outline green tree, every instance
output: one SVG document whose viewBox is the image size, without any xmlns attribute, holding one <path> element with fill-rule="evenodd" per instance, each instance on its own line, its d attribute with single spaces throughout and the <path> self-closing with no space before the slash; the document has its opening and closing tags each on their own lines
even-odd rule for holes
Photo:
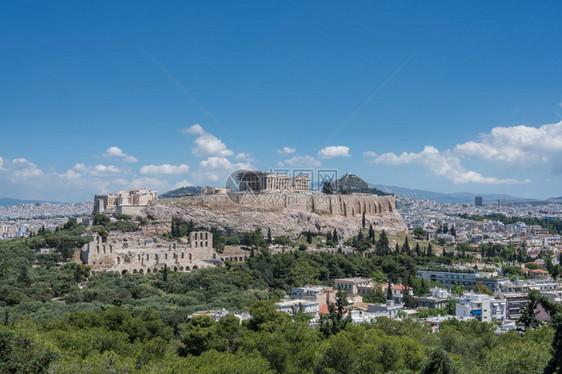
<svg viewBox="0 0 562 374">
<path fill-rule="evenodd" d="M 324 181 L 322 187 L 322 193 L 327 194 L 333 194 L 334 190 L 334 184 L 328 181 Z"/>
<path fill-rule="evenodd" d="M 433 349 L 429 355 L 424 359 L 421 365 L 421 374 L 457 374 L 461 372 L 459 367 L 441 347 L 438 347 Z"/>
</svg>

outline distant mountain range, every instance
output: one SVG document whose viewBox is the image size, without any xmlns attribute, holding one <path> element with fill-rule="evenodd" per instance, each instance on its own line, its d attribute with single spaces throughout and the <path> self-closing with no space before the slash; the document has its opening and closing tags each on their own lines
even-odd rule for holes
<svg viewBox="0 0 562 374">
<path fill-rule="evenodd" d="M 496 202 L 500 199 L 512 201 L 520 201 L 533 200 L 516 197 L 508 194 L 477 194 L 468 192 L 448 193 L 441 193 L 422 190 L 417 190 L 394 186 L 370 184 L 371 186 L 379 189 L 385 192 L 393 193 L 399 196 L 403 196 L 423 200 L 433 200 L 438 202 L 459 203 L 474 203 L 475 196 L 482 196 L 484 203 L 491 202 Z"/>
<path fill-rule="evenodd" d="M 8 198 L 0 198 L 0 206 L 10 206 L 20 204 L 27 204 L 42 203 L 63 204 L 65 203 L 51 201 L 33 200 L 27 200 Z"/>
<path fill-rule="evenodd" d="M 562 200 L 562 196 L 558 197 L 550 198 L 547 200 Z"/>
</svg>

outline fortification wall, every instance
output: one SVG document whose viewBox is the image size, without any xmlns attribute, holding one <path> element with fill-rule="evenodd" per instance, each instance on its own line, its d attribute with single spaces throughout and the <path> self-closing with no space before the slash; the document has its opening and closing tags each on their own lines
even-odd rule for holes
<svg viewBox="0 0 562 374">
<path fill-rule="evenodd" d="M 343 195 L 330 195 L 315 193 L 280 192 L 278 193 L 266 193 L 253 196 L 239 193 L 235 194 L 191 197 L 178 199 L 177 203 L 181 205 L 188 205 L 197 206 L 215 211 L 233 212 L 250 211 L 277 212 L 287 209 L 322 214 L 329 214 L 347 217 L 356 217 L 364 213 L 370 215 L 390 213 L 395 212 L 395 196 L 379 196 L 363 194 Z"/>
</svg>

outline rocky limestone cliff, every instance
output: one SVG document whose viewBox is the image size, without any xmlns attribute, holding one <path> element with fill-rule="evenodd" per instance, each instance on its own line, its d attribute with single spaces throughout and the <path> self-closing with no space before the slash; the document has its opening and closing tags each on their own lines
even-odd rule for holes
<svg viewBox="0 0 562 374">
<path fill-rule="evenodd" d="M 368 225 L 372 224 L 376 230 L 384 229 L 391 233 L 403 232 L 406 228 L 404 220 L 395 209 L 395 201 L 393 195 L 384 197 L 364 194 L 342 195 L 327 195 L 316 193 L 304 193 L 285 192 L 250 196 L 241 194 L 198 196 L 153 201 L 145 210 L 147 217 L 159 221 L 169 221 L 174 217 L 187 221 L 192 220 L 198 227 L 241 232 L 251 231 L 260 226 L 265 233 L 269 227 L 274 236 L 288 236 L 295 239 L 308 230 L 314 233 L 323 234 L 330 230 L 337 229 L 344 238 L 355 236 L 361 227 L 363 211 Z"/>
</svg>

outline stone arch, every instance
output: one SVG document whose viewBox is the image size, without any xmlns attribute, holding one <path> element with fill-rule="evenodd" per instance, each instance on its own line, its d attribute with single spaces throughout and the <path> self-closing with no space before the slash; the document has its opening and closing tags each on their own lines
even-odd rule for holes
<svg viewBox="0 0 562 374">
<path fill-rule="evenodd" d="M 194 234 L 194 240 L 197 240 L 198 238 L 198 234 L 196 231 Z"/>
<path fill-rule="evenodd" d="M 177 272 L 178 271 L 178 267 L 176 266 L 174 266 L 174 272 Z"/>
<path fill-rule="evenodd" d="M 121 258 L 122 257 L 118 256 L 116 258 L 116 264 L 120 264 L 121 262 Z"/>
<path fill-rule="evenodd" d="M 141 259 L 141 255 L 139 253 L 137 256 L 137 259 L 140 263 Z"/>
<path fill-rule="evenodd" d="M 136 274 L 137 273 L 137 269 L 133 269 L 133 274 Z"/>
<path fill-rule="evenodd" d="M 140 270 L 139 268 L 139 273 L 142 274 L 144 274 L 144 270 L 141 268 Z"/>
<path fill-rule="evenodd" d="M 149 268 L 147 268 L 147 274 L 151 273 L 151 269 Z"/>
<path fill-rule="evenodd" d="M 158 271 L 159 270 L 155 267 L 153 270 L 153 273 L 157 273 Z"/>
<path fill-rule="evenodd" d="M 380 202 L 378 202 L 378 213 L 382 213 L 383 212 L 382 210 L 382 206 Z"/>
<path fill-rule="evenodd" d="M 113 247 L 113 246 L 111 243 L 109 246 L 109 252 L 112 253 Z"/>
<path fill-rule="evenodd" d="M 189 261 L 192 261 L 192 255 L 190 252 L 188 255 Z"/>
<path fill-rule="evenodd" d="M 196 249 L 198 246 L 198 242 L 196 241 L 194 243 Z"/>
<path fill-rule="evenodd" d="M 184 256 L 184 252 L 181 253 L 181 257 L 183 260 Z"/>
<path fill-rule="evenodd" d="M 351 210 L 351 216 L 354 217 L 355 215 L 355 208 L 352 207 Z"/>
<path fill-rule="evenodd" d="M 179 269 L 181 271 L 185 270 L 184 269 L 183 266 L 180 266 Z"/>
<path fill-rule="evenodd" d="M 239 257 L 239 262 L 243 262 L 243 257 L 241 257 L 243 256 Z"/>
<path fill-rule="evenodd" d="M 204 241 L 200 241 L 200 247 L 204 247 L 203 242 Z"/>
<path fill-rule="evenodd" d="M 199 269 L 198 268 L 198 267 L 196 264 L 194 267 L 193 265 L 193 270 Z"/>
<path fill-rule="evenodd" d="M 186 266 L 185 270 L 188 271 L 190 270 L 189 266 Z"/>
<path fill-rule="evenodd" d="M 393 207 L 391 202 L 389 200 L 388 203 L 389 212 L 393 212 Z"/>
<path fill-rule="evenodd" d="M 209 233 L 205 232 L 205 240 L 208 240 L 208 234 Z"/>
<path fill-rule="evenodd" d="M 126 275 L 128 272 L 125 268 L 121 273 L 122 275 Z"/>
</svg>

